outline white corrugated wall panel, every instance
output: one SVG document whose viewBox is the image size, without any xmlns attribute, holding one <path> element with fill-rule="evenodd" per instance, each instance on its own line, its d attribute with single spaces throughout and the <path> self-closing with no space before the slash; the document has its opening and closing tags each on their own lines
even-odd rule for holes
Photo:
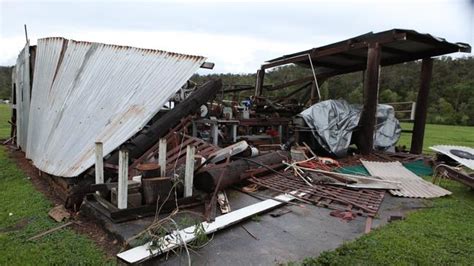
<svg viewBox="0 0 474 266">
<path fill-rule="evenodd" d="M 25 151 L 27 149 L 28 125 L 29 120 L 30 100 L 30 74 L 29 45 L 28 41 L 24 48 L 20 53 L 17 59 L 16 65 L 14 70 L 15 72 L 15 78 L 14 82 L 16 87 L 16 108 L 17 112 L 16 131 L 16 139 L 18 147 Z"/>
<path fill-rule="evenodd" d="M 60 61 L 62 48 L 66 40 L 62 38 L 47 38 L 45 39 L 39 39 L 37 45 L 35 61 L 35 65 L 33 79 L 31 104 L 30 113 L 30 119 L 28 129 L 28 149 L 26 149 L 26 157 L 30 159 L 32 158 L 32 154 L 38 153 L 38 149 L 40 144 L 39 140 L 43 139 L 46 132 L 42 127 L 44 122 L 51 116 L 48 102 L 55 96 L 48 92 L 50 92 L 59 62 Z"/>
<path fill-rule="evenodd" d="M 191 56 L 160 51 L 85 42 L 68 41 L 64 55 L 51 87 L 34 87 L 33 98 L 37 97 L 41 99 L 38 103 L 43 114 L 38 115 L 38 120 L 35 126 L 37 131 L 41 131 L 36 140 L 35 148 L 31 150 L 31 158 L 36 166 L 43 171 L 57 176 L 72 177 L 80 174 L 94 164 L 94 143 L 98 141 L 103 142 L 104 154 L 110 153 L 140 130 L 200 67 L 206 58 L 198 56 Z M 43 49 L 40 42 L 37 49 Z M 36 64 L 40 72 L 40 66 Z"/>
<path fill-rule="evenodd" d="M 406 168 L 399 162 L 379 162 L 360 160 L 369 173 L 373 176 L 379 177 L 384 180 L 400 182 L 400 189 L 396 190 L 389 190 L 392 195 L 404 197 L 423 198 L 433 198 L 452 194 L 451 192 L 427 181 L 418 176 Z"/>
<path fill-rule="evenodd" d="M 474 171 L 474 160 L 472 159 L 462 158 L 452 153 L 451 150 L 454 150 L 463 151 L 470 154 L 474 154 L 474 149 L 470 147 L 461 146 L 447 145 L 437 145 L 430 147 L 430 149 L 443 154 L 447 156 L 469 168 Z"/>
</svg>

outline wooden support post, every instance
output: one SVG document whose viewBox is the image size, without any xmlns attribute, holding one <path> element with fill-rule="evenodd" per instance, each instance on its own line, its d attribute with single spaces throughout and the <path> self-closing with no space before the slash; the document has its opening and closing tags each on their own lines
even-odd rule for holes
<svg viewBox="0 0 474 266">
<path fill-rule="evenodd" d="M 283 142 L 283 125 L 280 124 L 278 127 L 279 139 L 280 144 L 284 143 Z"/>
<path fill-rule="evenodd" d="M 212 135 L 213 145 L 218 146 L 218 137 L 219 133 L 218 135 L 219 129 L 218 131 L 218 126 L 217 121 L 216 123 L 212 123 L 211 126 L 211 131 Z"/>
<path fill-rule="evenodd" d="M 410 116 L 410 120 L 413 121 L 415 120 L 416 106 L 416 102 L 413 102 L 411 108 Z"/>
<path fill-rule="evenodd" d="M 193 118 L 192 125 L 192 135 L 193 137 L 197 137 L 197 126 L 195 121 Z"/>
<path fill-rule="evenodd" d="M 101 142 L 96 142 L 95 145 L 95 183 L 98 184 L 103 184 L 104 182 L 104 173 L 103 154 L 103 143 Z"/>
<path fill-rule="evenodd" d="M 118 186 L 117 207 L 120 209 L 126 209 L 127 207 L 128 195 L 128 159 L 129 155 L 128 150 L 124 149 L 120 149 L 119 152 L 119 165 L 118 182 Z"/>
<path fill-rule="evenodd" d="M 238 125 L 234 124 L 235 125 L 231 125 L 232 137 L 232 141 L 235 143 L 237 141 L 237 137 Z"/>
<path fill-rule="evenodd" d="M 185 175 L 184 186 L 184 197 L 188 197 L 192 196 L 193 188 L 194 171 L 195 155 L 195 147 L 190 145 L 187 146 L 186 155 Z"/>
<path fill-rule="evenodd" d="M 166 175 L 167 151 L 167 140 L 164 138 L 160 138 L 159 143 L 159 158 L 158 162 L 160 166 L 160 173 L 161 177 L 165 177 Z"/>
<path fill-rule="evenodd" d="M 316 102 L 317 92 L 317 87 L 315 83 L 316 82 L 312 82 L 311 86 L 310 103 L 312 105 L 316 103 L 317 101 Z"/>
<path fill-rule="evenodd" d="M 381 49 L 378 43 L 369 44 L 367 60 L 367 67 L 365 72 L 364 85 L 363 108 L 360 120 L 359 122 L 360 130 L 358 134 L 358 146 L 362 154 L 369 154 L 373 148 L 374 131 L 376 122 L 376 113 L 378 100 L 379 84 Z"/>
<path fill-rule="evenodd" d="M 255 94 L 255 96 L 262 96 L 263 92 L 263 88 L 264 80 L 265 70 L 263 69 L 259 69 L 261 70 L 257 70 L 256 77 Z"/>
<path fill-rule="evenodd" d="M 433 58 L 426 58 L 422 60 L 422 64 L 420 78 L 420 86 L 418 94 L 416 103 L 415 116 L 412 137 L 411 144 L 410 153 L 415 154 L 422 154 L 424 135 L 428 106 L 428 99 L 432 74 L 433 62 Z"/>
</svg>

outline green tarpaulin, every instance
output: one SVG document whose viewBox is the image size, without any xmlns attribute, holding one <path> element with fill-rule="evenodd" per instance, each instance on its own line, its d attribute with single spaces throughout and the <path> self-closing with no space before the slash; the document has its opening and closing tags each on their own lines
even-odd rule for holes
<svg viewBox="0 0 474 266">
<path fill-rule="evenodd" d="M 422 159 L 417 161 L 402 164 L 408 169 L 414 173 L 419 176 L 431 176 L 433 173 L 432 168 L 424 163 Z M 354 166 L 350 166 L 339 168 L 334 171 L 347 174 L 356 174 L 368 176 L 369 174 L 368 172 L 363 165 L 356 165 Z"/>
</svg>

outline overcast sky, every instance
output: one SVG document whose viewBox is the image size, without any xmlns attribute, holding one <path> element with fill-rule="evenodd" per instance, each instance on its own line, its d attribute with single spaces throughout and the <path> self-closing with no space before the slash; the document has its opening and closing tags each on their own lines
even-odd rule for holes
<svg viewBox="0 0 474 266">
<path fill-rule="evenodd" d="M 10 1 L 0 0 L 0 65 L 13 65 L 17 55 L 25 43 L 23 24 L 27 24 L 29 37 L 33 45 L 38 38 L 58 36 L 79 40 L 100 42 L 158 49 L 205 56 L 217 65 L 213 71 L 200 70 L 204 73 L 243 73 L 254 72 L 264 61 L 281 55 L 327 44 L 372 31 L 376 32 L 396 28 L 413 29 L 423 33 L 430 33 L 453 42 L 465 42 L 473 45 L 474 23 L 474 8 L 471 4 L 474 0 L 439 0 L 423 1 L 409 0 L 387 1 L 349 1 L 326 0 L 316 1 L 242 1 L 238 2 L 210 1 L 195 3 L 198 1 L 141 1 Z"/>
</svg>

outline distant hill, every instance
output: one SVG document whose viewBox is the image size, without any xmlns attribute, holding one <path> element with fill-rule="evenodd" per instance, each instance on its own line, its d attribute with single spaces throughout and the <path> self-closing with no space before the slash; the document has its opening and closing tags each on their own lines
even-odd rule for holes
<svg viewBox="0 0 474 266">
<path fill-rule="evenodd" d="M 10 98 L 11 90 L 11 75 L 12 67 L 10 67 L 0 66 L 0 99 L 8 99 Z"/>
<path fill-rule="evenodd" d="M 428 123 L 439 124 L 464 125 L 474 126 L 474 57 L 453 58 L 449 57 L 442 57 L 434 60 L 433 74 L 429 99 Z M 421 62 L 417 61 L 381 68 L 379 103 L 385 103 L 415 101 L 419 87 Z M 362 103 L 362 72 L 337 76 L 329 79 L 321 87 L 322 99 L 345 99 L 352 103 Z M 265 75 L 265 84 L 278 84 L 311 75 L 311 70 L 291 65 L 272 70 Z M 193 80 L 201 83 L 212 77 L 222 79 L 224 84 L 255 85 L 255 74 L 215 74 L 202 76 L 194 75 Z M 308 95 L 301 94 L 299 98 L 308 99 Z M 282 91 L 280 95 L 285 95 L 290 91 Z"/>
<path fill-rule="evenodd" d="M 428 122 L 436 124 L 469 125 L 474 127 L 474 57 L 453 58 L 449 57 L 441 57 L 434 61 L 433 75 L 429 99 Z M 419 61 L 386 67 L 382 67 L 380 87 L 380 102 L 384 103 L 408 101 L 415 101 L 419 86 L 419 74 L 421 66 Z M 362 103 L 362 71 L 330 78 L 321 86 L 322 99 L 337 99 L 342 98 L 354 103 Z M 284 82 L 311 75 L 310 70 L 294 66 L 285 66 L 271 71 L 265 75 L 265 84 L 279 84 Z M 198 83 L 202 83 L 211 78 L 221 78 L 225 85 L 255 85 L 255 74 L 230 74 L 194 75 L 191 79 Z M 0 99 L 10 98 L 11 86 L 11 67 L 0 67 Z M 280 91 L 280 95 L 285 95 L 289 91 Z M 253 91 L 246 92 L 249 96 Z M 302 98 L 308 95 L 298 95 Z"/>
</svg>

